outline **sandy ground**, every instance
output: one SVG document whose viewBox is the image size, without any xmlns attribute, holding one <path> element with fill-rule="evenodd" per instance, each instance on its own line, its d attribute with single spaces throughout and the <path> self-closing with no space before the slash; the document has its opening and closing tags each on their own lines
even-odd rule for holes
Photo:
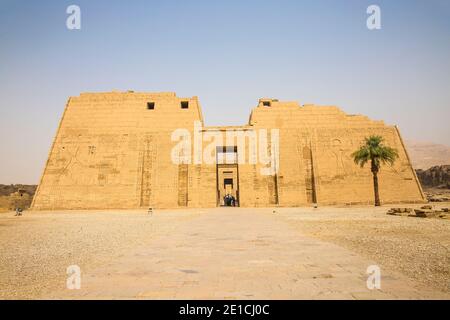
<svg viewBox="0 0 450 320">
<path fill-rule="evenodd" d="M 332 208 L 303 209 L 301 214 L 292 215 L 291 210 L 281 209 L 280 214 L 289 221 L 304 234 L 337 244 L 373 260 L 390 269 L 398 271 L 412 279 L 435 288 L 444 292 L 450 292 L 450 221 L 436 218 L 420 218 L 385 215 L 388 207 L 404 207 L 419 208 L 419 205 L 407 205 L 403 204 L 376 208 Z M 450 203 L 432 204 L 434 208 L 450 207 Z"/>
<path fill-rule="evenodd" d="M 226 287 L 230 282 L 216 282 L 216 273 L 222 270 L 221 279 L 231 277 L 234 286 L 252 277 L 266 286 L 260 288 L 257 295 L 248 294 L 256 284 L 251 282 L 247 291 L 232 292 L 232 297 L 243 298 L 262 297 L 307 298 L 314 293 L 314 298 L 356 298 L 364 293 L 347 291 L 345 286 L 358 286 L 364 282 L 365 265 L 372 261 L 381 265 L 382 270 L 398 271 L 400 276 L 392 276 L 392 290 L 380 298 L 397 298 L 395 289 L 409 282 L 420 285 L 413 294 L 405 293 L 407 297 L 417 298 L 421 291 L 424 298 L 448 298 L 450 265 L 450 220 L 388 216 L 384 213 L 389 208 L 327 208 L 236 209 L 232 208 L 156 211 L 151 218 L 143 211 L 99 211 L 27 212 L 21 217 L 14 217 L 12 212 L 0 214 L 0 299 L 64 297 L 57 293 L 65 290 L 66 268 L 76 263 L 91 280 L 91 286 L 85 297 L 96 298 L 106 295 L 96 289 L 104 287 L 105 282 L 115 278 L 107 298 L 123 298 L 114 283 L 130 284 L 130 280 L 146 282 L 152 287 L 155 277 L 145 278 L 146 272 L 161 278 L 159 291 L 168 294 L 160 296 L 144 295 L 149 298 L 189 298 L 192 292 L 204 292 L 203 281 L 206 287 L 216 286 L 215 293 Z M 204 271 L 198 274 L 189 265 L 173 268 L 172 263 L 193 263 L 203 263 L 196 267 Z M 242 273 L 242 260 L 254 254 L 247 273 Z M 128 298 L 144 294 L 131 288 Z M 227 297 L 231 292 L 225 292 L 215 298 Z M 186 283 L 196 285 L 187 290 Z M 164 276 L 171 286 L 165 287 Z M 141 271 L 143 260 L 147 269 Z M 433 294 L 427 296 L 421 288 Z M 190 258 L 198 255 L 198 262 Z M 324 292 L 336 295 L 323 296 Z M 233 264 L 223 269 L 217 267 Z M 171 262 L 179 255 L 181 259 Z M 330 289 L 340 285 L 339 290 Z M 220 247 L 221 251 L 211 251 Z"/>
<path fill-rule="evenodd" d="M 178 224 L 194 216 L 192 211 L 174 213 L 166 212 L 163 218 L 156 214 L 151 220 L 144 211 L 127 211 L 77 211 L 55 212 L 34 212 L 26 211 L 22 217 L 14 217 L 14 212 L 0 213 L 0 298 L 16 298 L 23 299 L 40 297 L 43 293 L 61 288 L 61 284 L 65 284 L 67 276 L 66 271 L 68 266 L 77 264 L 83 271 L 116 259 L 134 248 L 146 243 L 162 232 L 167 232 Z"/>
</svg>

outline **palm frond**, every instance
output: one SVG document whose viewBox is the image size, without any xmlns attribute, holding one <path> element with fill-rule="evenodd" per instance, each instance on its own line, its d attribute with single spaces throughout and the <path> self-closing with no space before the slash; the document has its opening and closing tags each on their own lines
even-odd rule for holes
<svg viewBox="0 0 450 320">
<path fill-rule="evenodd" d="M 355 163 L 360 165 L 362 168 L 369 161 L 379 169 L 380 163 L 386 164 L 393 165 L 395 161 L 398 157 L 398 153 L 396 149 L 390 147 L 383 144 L 384 138 L 378 135 L 371 135 L 373 136 L 366 137 L 362 146 L 351 155 Z"/>
</svg>

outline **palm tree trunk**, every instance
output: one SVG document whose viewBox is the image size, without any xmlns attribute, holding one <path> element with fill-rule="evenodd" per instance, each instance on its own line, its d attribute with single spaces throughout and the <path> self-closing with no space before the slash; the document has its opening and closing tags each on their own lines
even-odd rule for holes
<svg viewBox="0 0 450 320">
<path fill-rule="evenodd" d="M 374 173 L 373 171 L 373 182 L 374 188 L 375 202 L 375 206 L 380 206 L 379 190 L 378 185 L 378 178 L 376 170 Z"/>
<path fill-rule="evenodd" d="M 374 160 L 372 160 L 371 163 L 371 170 L 373 174 L 374 195 L 375 197 L 375 206 L 380 206 L 379 190 L 378 183 L 378 176 L 377 176 L 379 169 Z"/>
</svg>

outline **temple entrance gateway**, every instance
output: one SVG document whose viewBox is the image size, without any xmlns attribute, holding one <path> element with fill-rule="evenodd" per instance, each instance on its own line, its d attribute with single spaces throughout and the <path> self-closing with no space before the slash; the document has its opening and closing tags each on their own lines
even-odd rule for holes
<svg viewBox="0 0 450 320">
<path fill-rule="evenodd" d="M 216 171 L 217 181 L 217 206 L 239 206 L 239 172 L 237 160 L 237 146 L 222 146 L 216 148 L 216 159 L 217 167 Z M 230 200 L 234 198 L 234 201 Z"/>
<path fill-rule="evenodd" d="M 318 202 L 322 205 L 366 204 L 373 203 L 373 182 L 369 170 L 359 168 L 352 160 L 352 154 L 369 134 L 383 136 L 386 144 L 398 149 L 399 158 L 393 166 L 387 166 L 380 174 L 381 201 L 386 204 L 403 202 L 422 203 L 426 200 L 397 127 L 372 120 L 362 115 L 351 115 L 334 106 L 301 105 L 296 102 L 265 98 L 258 101 L 245 124 L 237 126 L 205 126 L 198 97 L 178 97 L 172 92 L 127 92 L 83 93 L 69 99 L 31 206 L 33 210 L 123 209 L 142 208 L 208 208 L 222 205 L 227 194 L 235 198 L 235 204 L 241 207 L 285 207 L 312 206 Z"/>
<path fill-rule="evenodd" d="M 233 203 L 227 203 L 225 196 L 232 196 L 235 200 L 235 206 L 239 206 L 239 198 L 238 175 L 238 168 L 237 164 L 223 164 L 217 166 L 217 186 L 218 202 L 218 206 L 229 206 Z"/>
</svg>

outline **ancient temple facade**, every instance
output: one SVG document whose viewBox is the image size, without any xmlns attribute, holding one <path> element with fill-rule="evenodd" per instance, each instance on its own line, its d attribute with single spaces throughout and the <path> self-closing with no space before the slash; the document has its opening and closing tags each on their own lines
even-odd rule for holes
<svg viewBox="0 0 450 320">
<path fill-rule="evenodd" d="M 79 96 L 69 98 L 49 154 L 32 206 L 36 210 L 80 209 L 159 208 L 213 207 L 222 205 L 226 194 L 234 196 L 237 206 L 248 207 L 334 205 L 372 204 L 374 199 L 372 177 L 369 167 L 361 168 L 353 162 L 351 155 L 362 143 L 365 137 L 374 134 L 383 136 L 386 144 L 399 150 L 399 158 L 393 166 L 383 166 L 379 174 L 380 196 L 382 203 L 424 202 L 425 198 L 413 169 L 398 128 L 360 115 L 349 115 L 334 106 L 301 105 L 296 102 L 284 102 L 273 99 L 260 99 L 258 105 L 251 112 L 248 124 L 240 126 L 211 127 L 205 126 L 197 97 L 181 98 L 174 93 L 141 93 L 129 92 L 83 93 Z"/>
</svg>

